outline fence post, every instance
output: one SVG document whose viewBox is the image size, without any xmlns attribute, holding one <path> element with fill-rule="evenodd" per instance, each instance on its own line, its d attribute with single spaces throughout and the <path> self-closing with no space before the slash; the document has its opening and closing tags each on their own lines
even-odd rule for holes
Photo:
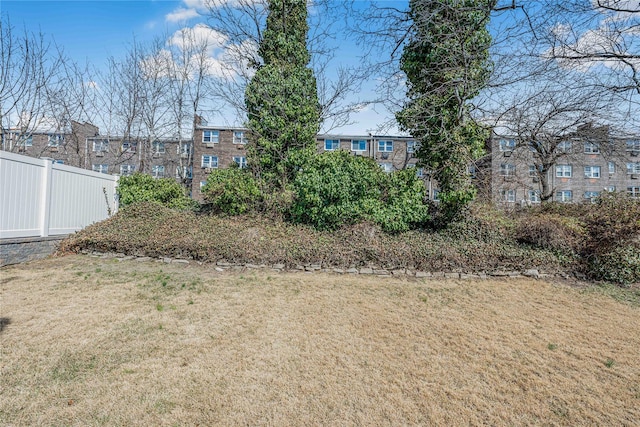
<svg viewBox="0 0 640 427">
<path fill-rule="evenodd" d="M 41 195 L 40 193 L 41 201 L 40 224 L 40 237 L 49 237 L 49 226 L 51 202 L 52 170 L 53 162 L 48 159 L 43 159 L 43 169 L 41 179 Z"/>
</svg>

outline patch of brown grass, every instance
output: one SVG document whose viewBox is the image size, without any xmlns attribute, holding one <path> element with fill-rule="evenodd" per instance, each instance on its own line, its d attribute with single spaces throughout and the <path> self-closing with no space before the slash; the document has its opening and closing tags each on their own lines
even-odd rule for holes
<svg viewBox="0 0 640 427">
<path fill-rule="evenodd" d="M 640 425 L 640 309 L 596 293 L 533 280 L 485 281 L 434 281 L 318 274 L 223 272 L 192 264 L 186 266 L 69 256 L 0 269 L 1 297 L 0 316 L 8 321 L 0 333 L 1 349 L 0 425 L 49 425 L 629 425 Z"/>
</svg>

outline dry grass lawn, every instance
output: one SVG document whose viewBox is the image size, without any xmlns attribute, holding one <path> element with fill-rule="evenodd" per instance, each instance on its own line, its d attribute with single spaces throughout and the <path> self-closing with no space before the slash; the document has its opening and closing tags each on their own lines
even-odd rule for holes
<svg viewBox="0 0 640 427">
<path fill-rule="evenodd" d="M 0 426 L 116 426 L 356 425 L 365 426 L 434 425 L 440 426 L 497 425 L 640 426 L 640 309 L 597 292 L 534 280 L 440 281 L 295 273 L 251 272 L 216 272 L 211 266 L 181 265 L 69 256 L 0 269 L 1 365 L 0 388 Z"/>
</svg>

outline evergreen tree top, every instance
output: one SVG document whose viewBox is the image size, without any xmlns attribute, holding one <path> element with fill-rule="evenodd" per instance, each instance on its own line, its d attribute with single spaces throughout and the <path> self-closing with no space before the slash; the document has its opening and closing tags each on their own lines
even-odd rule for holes
<svg viewBox="0 0 640 427">
<path fill-rule="evenodd" d="M 307 0 L 268 0 L 269 11 L 266 28 L 258 51 L 265 64 L 286 63 L 296 66 L 306 66 L 310 60 L 310 55 L 306 46 L 306 37 L 308 32 L 307 13 Z"/>
</svg>

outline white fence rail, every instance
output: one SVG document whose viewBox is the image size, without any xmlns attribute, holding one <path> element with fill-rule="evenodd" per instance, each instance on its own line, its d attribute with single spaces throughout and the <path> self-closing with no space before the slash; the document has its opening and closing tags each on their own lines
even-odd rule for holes
<svg viewBox="0 0 640 427">
<path fill-rule="evenodd" d="M 0 150 L 0 238 L 43 237 L 68 234 L 79 230 L 90 224 L 105 219 L 118 209 L 115 194 L 118 177 L 69 166 L 54 163 L 50 160 L 33 158 Z"/>
</svg>

